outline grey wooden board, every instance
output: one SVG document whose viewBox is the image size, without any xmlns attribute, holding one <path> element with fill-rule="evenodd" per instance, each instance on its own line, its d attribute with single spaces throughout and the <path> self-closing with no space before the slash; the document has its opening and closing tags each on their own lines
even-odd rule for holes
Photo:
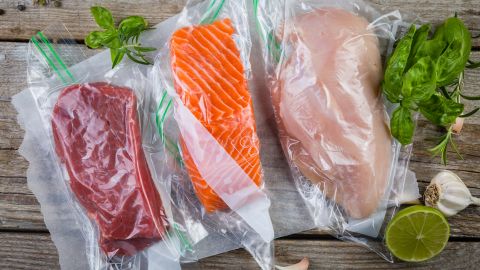
<svg viewBox="0 0 480 270">
<path fill-rule="evenodd" d="M 427 269 L 477 269 L 480 262 L 480 242 L 473 242 L 451 241 L 441 255 L 427 262 L 414 264 L 398 262 L 394 264 L 386 262 L 370 251 L 351 243 L 338 241 L 330 239 L 317 240 L 309 239 L 281 239 L 275 241 L 277 262 L 281 265 L 294 264 L 307 255 L 310 260 L 311 270 L 324 269 Z M 36 269 L 41 270 L 50 270 L 59 269 L 58 258 L 55 252 L 55 247 L 46 233 L 5 233 L 0 233 L 0 269 L 15 270 L 19 269 L 26 270 Z M 218 256 L 214 256 L 200 261 L 198 263 L 185 265 L 183 269 L 200 269 L 204 270 L 219 269 L 257 269 L 256 264 L 249 254 L 242 250 L 236 250 Z"/>
<path fill-rule="evenodd" d="M 96 27 L 89 12 L 90 5 L 100 4 L 112 10 L 115 18 L 121 18 L 130 15 L 142 15 L 152 24 L 156 24 L 179 12 L 187 0 L 138 0 L 134 1 L 122 0 L 106 0 L 102 1 L 92 0 L 77 1 L 73 0 L 62 0 L 62 8 L 33 6 L 32 1 L 20 1 L 26 5 L 27 9 L 21 13 L 16 8 L 19 1 L 12 0 L 2 0 L 0 4 L 0 8 L 5 9 L 5 14 L 0 17 L 0 40 L 9 40 L 28 39 L 38 31 L 44 29 L 53 23 L 64 22 L 75 38 L 83 39 L 90 30 Z M 395 0 L 371 0 L 370 2 L 387 11 L 399 9 L 405 12 L 414 13 L 425 20 L 436 23 L 448 16 L 452 16 L 456 11 L 460 17 L 464 18 L 469 28 L 477 34 L 480 30 L 480 8 L 477 0 L 405 0 L 401 1 Z"/>
</svg>

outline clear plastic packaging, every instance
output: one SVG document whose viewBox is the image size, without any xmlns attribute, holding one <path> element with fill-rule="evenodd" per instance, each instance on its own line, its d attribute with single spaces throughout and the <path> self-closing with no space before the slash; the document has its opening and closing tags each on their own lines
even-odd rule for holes
<svg viewBox="0 0 480 270">
<path fill-rule="evenodd" d="M 210 235 L 203 241 L 211 243 L 210 237 L 220 236 L 249 251 L 256 260 L 262 269 L 272 269 L 274 264 L 273 257 L 273 244 L 274 232 L 269 212 L 270 200 L 265 191 L 262 167 L 260 161 L 260 148 L 253 109 L 253 105 L 248 83 L 251 77 L 249 60 L 251 45 L 247 5 L 250 1 L 227 0 L 223 1 L 189 1 L 177 20 L 175 29 L 169 38 L 165 47 L 156 58 L 151 80 L 155 87 L 155 98 L 158 104 L 157 113 L 160 138 L 165 145 L 166 150 L 177 160 L 177 171 L 175 177 L 185 190 L 183 204 L 175 207 L 184 208 L 181 212 L 192 214 L 191 220 L 199 220 Z M 201 253 L 201 245 L 193 245 L 192 249 Z"/>
<path fill-rule="evenodd" d="M 174 215 L 175 210 L 171 206 L 171 189 L 167 181 L 158 177 L 149 165 L 152 156 L 144 153 L 144 142 L 147 119 L 144 112 L 150 101 L 146 92 L 149 88 L 144 68 L 126 61 L 112 70 L 109 62 L 83 61 L 85 57 L 79 46 L 74 46 L 67 30 L 60 24 L 40 32 L 30 40 L 28 52 L 28 77 L 29 89 L 14 97 L 13 103 L 19 112 L 19 120 L 27 132 L 20 151 L 29 160 L 28 183 L 41 203 L 48 227 L 59 250 L 61 267 L 65 269 L 151 269 L 180 269 L 179 257 L 183 251 L 182 237 L 187 237 L 182 231 L 182 215 Z"/>
<path fill-rule="evenodd" d="M 412 146 L 403 147 L 391 137 L 388 125 L 392 107 L 381 95 L 381 83 L 383 76 L 383 63 L 402 28 L 406 25 L 399 11 L 382 14 L 370 5 L 360 1 L 301 0 L 269 1 L 254 0 L 254 12 L 258 31 L 262 44 L 268 88 L 270 92 L 280 139 L 286 157 L 290 165 L 295 184 L 306 204 L 316 227 L 328 227 L 336 237 L 357 242 L 373 250 L 387 260 L 392 261 L 392 256 L 384 246 L 382 230 L 399 205 L 398 199 L 405 191 L 408 164 Z M 407 188 L 417 193 L 414 177 L 408 176 Z"/>
</svg>

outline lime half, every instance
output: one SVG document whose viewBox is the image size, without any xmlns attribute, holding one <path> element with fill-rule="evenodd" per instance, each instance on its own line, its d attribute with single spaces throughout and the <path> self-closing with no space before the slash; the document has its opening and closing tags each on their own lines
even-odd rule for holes
<svg viewBox="0 0 480 270">
<path fill-rule="evenodd" d="M 387 227 L 385 236 L 388 249 L 398 258 L 404 261 L 413 262 L 418 262 L 427 260 L 439 254 L 445 247 L 448 241 L 450 232 L 449 224 L 441 212 L 433 208 L 425 206 L 417 205 L 402 210 L 391 220 Z"/>
</svg>

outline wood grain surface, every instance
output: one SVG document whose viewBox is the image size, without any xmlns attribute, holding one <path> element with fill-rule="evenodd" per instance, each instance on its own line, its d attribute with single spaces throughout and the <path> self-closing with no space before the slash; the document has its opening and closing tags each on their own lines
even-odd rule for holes
<svg viewBox="0 0 480 270">
<path fill-rule="evenodd" d="M 84 36 L 96 27 L 89 13 L 89 7 L 99 3 L 111 9 L 116 18 L 137 14 L 146 17 L 152 24 L 156 24 L 180 11 L 186 0 L 96 1 L 61 1 L 62 5 L 58 8 L 51 5 L 45 7 L 33 5 L 32 1 L 0 0 L 0 8 L 5 11 L 0 17 L 0 269 L 58 269 L 58 255 L 45 226 L 38 202 L 27 186 L 26 171 L 28 164 L 17 151 L 22 141 L 24 132 L 17 123 L 15 110 L 10 102 L 12 96 L 26 87 L 26 58 L 28 39 L 39 30 L 44 29 L 53 23 L 64 22 L 74 37 L 81 43 Z M 437 269 L 441 268 L 476 269 L 480 263 L 480 207 L 470 207 L 448 220 L 452 227 L 452 238 L 445 251 L 433 260 L 421 264 L 387 263 L 375 254 L 354 244 L 336 240 L 328 235 L 327 231 L 311 230 L 275 241 L 277 258 L 280 264 L 294 263 L 306 256 L 311 259 L 311 269 L 353 268 L 372 269 L 409 268 Z M 466 183 L 474 196 L 480 196 L 480 114 L 467 119 L 461 135 L 455 138 L 464 159 L 459 158 L 449 151 L 450 163 L 446 167 L 440 166 L 438 158 L 432 158 L 426 149 L 434 145 L 440 131 L 422 119 L 419 120 L 410 167 L 417 175 L 422 192 L 432 177 L 441 169 L 448 169 L 457 173 Z M 387 11 L 399 9 L 406 14 L 413 13 L 424 20 L 436 23 L 456 12 L 465 22 L 474 35 L 480 34 L 480 0 L 405 0 L 375 0 L 371 2 Z M 202 260 L 198 264 L 186 265 L 185 269 L 257 269 L 256 264 L 247 253 L 241 250 L 237 250 Z M 480 70 L 467 71 L 465 93 L 471 95 L 480 95 Z M 266 170 L 276 170 L 276 158 L 266 164 Z M 20 2 L 26 5 L 26 11 L 18 11 L 17 6 Z M 474 39 L 474 48 L 480 51 L 480 39 Z M 473 52 L 474 60 L 480 60 L 480 52 Z M 266 144 L 279 144 L 273 136 Z M 84 49 L 88 56 L 98 51 Z M 474 105 L 470 104 L 467 109 L 472 109 Z"/>
<path fill-rule="evenodd" d="M 295 263 L 305 256 L 310 258 L 311 269 L 404 269 L 408 268 L 417 269 L 439 269 L 438 266 L 442 266 L 441 269 L 475 269 L 480 262 L 480 256 L 471 256 L 473 251 L 480 249 L 480 242 L 474 242 L 450 241 L 442 255 L 427 262 L 414 264 L 398 262 L 394 264 L 388 263 L 372 252 L 357 245 L 332 239 L 315 240 L 298 238 L 296 239 L 280 239 L 275 241 L 276 255 L 279 265 L 286 265 Z M 0 255 L 2 259 L 2 269 L 22 270 L 41 269 L 55 269 L 59 267 L 55 248 L 47 233 L 32 233 L 2 232 L 0 236 Z M 203 259 L 197 263 L 184 265 L 184 269 L 224 270 L 239 269 L 245 270 L 258 269 L 256 263 L 245 250 L 236 250 L 224 254 Z"/>
</svg>

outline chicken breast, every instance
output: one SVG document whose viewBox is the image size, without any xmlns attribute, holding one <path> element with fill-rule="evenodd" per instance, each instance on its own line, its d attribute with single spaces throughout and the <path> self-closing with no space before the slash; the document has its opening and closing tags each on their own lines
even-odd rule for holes
<svg viewBox="0 0 480 270">
<path fill-rule="evenodd" d="M 342 9 L 326 8 L 316 10 L 297 17 L 285 30 L 285 36 L 289 45 L 286 61 L 282 64 L 279 74 L 279 79 L 273 93 L 273 99 L 279 120 L 281 140 L 290 158 L 302 173 L 311 181 L 318 184 L 327 197 L 339 204 L 351 218 L 364 218 L 370 216 L 377 208 L 384 194 L 388 178 L 391 155 L 391 139 L 383 104 L 379 98 L 382 73 L 381 59 L 377 38 L 368 28 L 369 22 L 365 19 Z"/>
</svg>

